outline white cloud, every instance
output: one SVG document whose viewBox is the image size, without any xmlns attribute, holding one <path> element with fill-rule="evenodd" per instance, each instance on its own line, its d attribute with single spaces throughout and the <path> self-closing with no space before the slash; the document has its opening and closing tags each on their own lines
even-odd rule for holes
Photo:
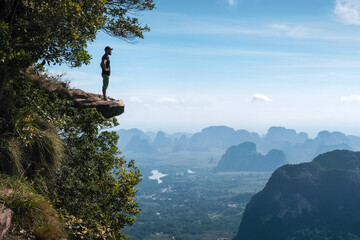
<svg viewBox="0 0 360 240">
<path fill-rule="evenodd" d="M 360 102 L 360 95 L 358 95 L 352 94 L 354 95 L 344 96 L 340 97 L 340 101 L 347 102 Z"/>
<path fill-rule="evenodd" d="M 235 0 L 228 0 L 230 6 L 234 6 L 235 4 Z"/>
<path fill-rule="evenodd" d="M 273 100 L 267 96 L 260 94 L 254 94 L 252 97 L 251 101 L 254 102 L 261 101 L 268 102 L 272 102 Z"/>
<path fill-rule="evenodd" d="M 156 102 L 159 103 L 170 103 L 174 104 L 179 103 L 183 103 L 186 101 L 183 99 L 179 100 L 171 97 L 160 97 L 156 99 Z"/>
<path fill-rule="evenodd" d="M 345 24 L 347 24 L 360 25 L 360 0 L 336 0 L 336 6 L 334 11 L 336 16 Z"/>
<path fill-rule="evenodd" d="M 131 97 L 130 98 L 130 102 L 137 103 L 142 103 L 142 100 L 138 97 L 133 96 Z"/>
</svg>

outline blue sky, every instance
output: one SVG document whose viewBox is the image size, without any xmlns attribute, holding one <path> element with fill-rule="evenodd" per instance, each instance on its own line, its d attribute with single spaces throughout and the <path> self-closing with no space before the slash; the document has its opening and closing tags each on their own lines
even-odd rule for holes
<svg viewBox="0 0 360 240">
<path fill-rule="evenodd" d="M 49 72 L 65 72 L 73 87 L 100 94 L 102 81 L 99 64 L 106 44 L 114 48 L 111 58 L 112 73 L 108 92 L 111 97 L 125 100 L 125 113 L 119 117 L 120 128 L 138 128 L 145 130 L 176 132 L 181 131 L 194 132 L 211 125 L 225 125 L 238 129 L 245 129 L 265 134 L 269 126 L 281 126 L 307 132 L 313 135 L 322 130 L 342 131 L 348 134 L 360 135 L 360 0 L 184 0 L 155 0 L 156 9 L 150 12 L 143 13 L 138 17 L 152 28 L 151 32 L 145 34 L 145 39 L 137 41 L 133 44 L 100 33 L 95 41 L 89 45 L 89 51 L 93 58 L 90 65 L 75 69 L 69 69 L 64 66 L 50 67 Z"/>
</svg>

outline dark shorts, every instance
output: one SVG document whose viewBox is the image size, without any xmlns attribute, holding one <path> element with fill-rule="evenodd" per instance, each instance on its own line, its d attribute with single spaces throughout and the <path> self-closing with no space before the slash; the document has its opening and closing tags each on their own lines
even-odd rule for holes
<svg viewBox="0 0 360 240">
<path fill-rule="evenodd" d="M 103 74 L 102 73 L 103 81 L 103 88 L 106 89 L 108 88 L 109 82 L 109 75 Z"/>
</svg>

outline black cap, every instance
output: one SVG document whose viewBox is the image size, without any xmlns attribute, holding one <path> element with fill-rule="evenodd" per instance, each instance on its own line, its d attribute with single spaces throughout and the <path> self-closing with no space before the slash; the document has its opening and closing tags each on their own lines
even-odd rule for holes
<svg viewBox="0 0 360 240">
<path fill-rule="evenodd" d="M 109 50 L 113 50 L 114 49 L 108 46 L 106 46 L 105 49 L 105 51 Z"/>
</svg>

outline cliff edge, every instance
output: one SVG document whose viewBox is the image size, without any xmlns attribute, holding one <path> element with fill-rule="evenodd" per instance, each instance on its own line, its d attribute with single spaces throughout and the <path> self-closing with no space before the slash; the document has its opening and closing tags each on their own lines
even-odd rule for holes
<svg viewBox="0 0 360 240">
<path fill-rule="evenodd" d="M 78 89 L 68 89 L 68 95 L 74 102 L 76 107 L 81 108 L 96 108 L 105 118 L 109 118 L 121 115 L 124 111 L 125 105 L 124 107 L 124 102 L 121 100 L 116 100 L 112 98 L 108 98 L 108 101 L 103 100 L 102 95 L 98 94 L 88 93 L 82 90 Z"/>
<path fill-rule="evenodd" d="M 51 92 L 55 92 L 62 98 L 70 100 L 74 102 L 74 106 L 79 109 L 90 108 L 95 108 L 106 118 L 110 118 L 121 115 L 124 111 L 125 107 L 123 100 L 117 100 L 108 97 L 108 101 L 103 100 L 103 96 L 99 94 L 89 93 L 84 91 L 80 89 L 73 89 L 69 88 L 68 83 L 64 82 L 51 82 L 41 78 L 37 78 L 39 79 L 34 79 L 34 82 L 38 84 L 39 88 L 43 88 L 47 91 Z"/>
</svg>

